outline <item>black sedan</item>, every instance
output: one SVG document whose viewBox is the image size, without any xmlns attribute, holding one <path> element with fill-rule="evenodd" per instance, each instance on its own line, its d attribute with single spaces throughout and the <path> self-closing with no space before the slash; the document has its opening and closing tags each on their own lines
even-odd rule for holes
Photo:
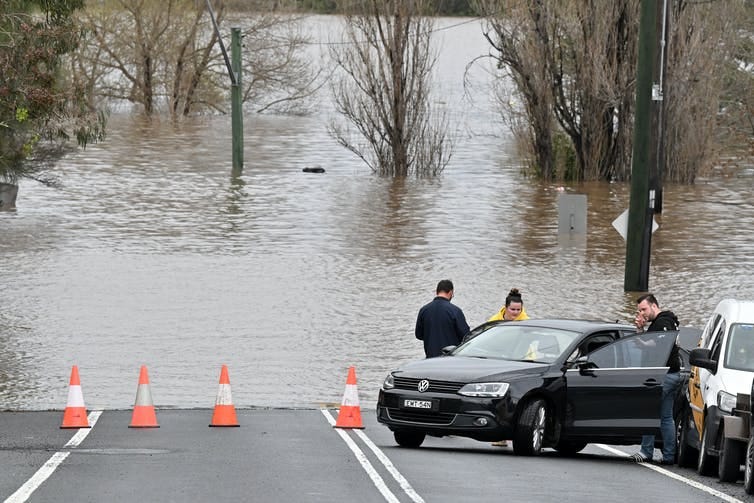
<svg viewBox="0 0 754 503">
<path fill-rule="evenodd" d="M 427 435 L 438 436 L 452 435 L 468 437 L 482 441 L 512 440 L 514 452 L 520 455 L 536 455 L 545 447 L 552 447 L 564 454 L 576 453 L 592 442 L 626 445 L 640 443 L 642 434 L 654 434 L 660 442 L 659 413 L 663 378 L 668 369 L 666 363 L 673 345 L 678 339 L 682 348 L 695 344 L 699 331 L 692 329 L 691 337 L 678 337 L 678 332 L 658 332 L 637 334 L 633 326 L 615 323 L 578 320 L 551 319 L 488 323 L 474 330 L 461 346 L 446 348 L 446 355 L 410 363 L 392 372 L 386 377 L 378 397 L 377 418 L 394 432 L 395 441 L 401 446 L 419 447 Z"/>
</svg>

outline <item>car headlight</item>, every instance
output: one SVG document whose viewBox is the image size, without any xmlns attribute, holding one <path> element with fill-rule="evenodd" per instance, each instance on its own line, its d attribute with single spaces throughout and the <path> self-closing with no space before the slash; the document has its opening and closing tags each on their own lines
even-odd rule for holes
<svg viewBox="0 0 754 503">
<path fill-rule="evenodd" d="M 458 391 L 458 393 L 465 396 L 478 397 L 484 397 L 499 398 L 505 396 L 509 388 L 509 383 L 501 382 L 490 382 L 488 383 L 471 383 L 464 386 Z"/>
<path fill-rule="evenodd" d="M 393 389 L 395 387 L 394 383 L 394 379 L 392 374 L 388 374 L 384 380 L 383 383 L 382 388 L 385 390 Z"/>
<path fill-rule="evenodd" d="M 718 408 L 724 412 L 731 413 L 736 406 L 737 400 L 736 396 L 729 393 L 723 391 L 719 391 L 717 399 L 718 403 Z"/>
</svg>

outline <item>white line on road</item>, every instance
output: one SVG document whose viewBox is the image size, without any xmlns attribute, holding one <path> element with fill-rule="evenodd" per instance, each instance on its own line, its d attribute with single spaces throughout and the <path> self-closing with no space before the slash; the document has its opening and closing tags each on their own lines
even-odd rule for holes
<svg viewBox="0 0 754 503">
<path fill-rule="evenodd" d="M 389 503 L 400 503 L 396 496 L 389 489 L 382 478 L 369 461 L 364 453 L 348 435 L 342 429 L 334 428 L 354 454 L 377 488 Z M 327 409 L 320 409 L 322 413 L 330 424 L 333 426 L 337 423 Z"/>
<path fill-rule="evenodd" d="M 28 480 L 19 489 L 6 499 L 4 503 L 24 503 L 32 494 L 57 468 L 69 455 L 70 451 L 57 452 Z M 91 411 L 88 417 L 90 428 L 81 428 L 77 432 L 63 447 L 76 447 L 84 440 L 96 423 L 102 412 L 101 410 Z"/>
<path fill-rule="evenodd" d="M 424 503 L 423 499 L 413 488 L 410 484 L 396 468 L 386 455 L 373 443 L 363 431 L 359 430 L 354 431 L 373 452 L 391 474 L 408 496 L 416 503 Z"/>
<path fill-rule="evenodd" d="M 641 466 L 656 471 L 656 472 L 684 483 L 718 498 L 729 503 L 743 503 L 741 500 L 716 490 L 699 482 L 689 479 L 670 471 L 649 463 L 637 463 Z M 609 452 L 622 457 L 627 457 L 630 455 L 620 450 L 613 448 L 603 444 L 594 444 L 598 447 Z"/>
</svg>

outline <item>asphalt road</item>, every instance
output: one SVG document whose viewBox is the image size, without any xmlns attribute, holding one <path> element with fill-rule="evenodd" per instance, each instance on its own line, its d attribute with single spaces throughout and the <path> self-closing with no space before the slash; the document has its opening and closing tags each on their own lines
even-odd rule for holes
<svg viewBox="0 0 754 503">
<path fill-rule="evenodd" d="M 550 451 L 537 458 L 514 457 L 512 450 L 461 438 L 428 438 L 420 449 L 397 448 L 388 429 L 377 423 L 372 410 L 362 410 L 365 430 L 334 429 L 331 424 L 337 416 L 337 410 L 237 409 L 240 428 L 208 428 L 213 410 L 157 410 L 159 429 L 128 429 L 132 411 L 104 411 L 89 430 L 59 430 L 63 412 L 0 412 L 0 499 L 9 502 L 117 502 L 146 501 L 173 502 L 236 501 L 267 502 L 416 502 L 501 501 L 552 502 L 687 501 L 700 502 L 749 500 L 740 483 L 724 484 L 686 469 L 631 464 L 623 455 L 636 449 L 591 445 L 575 458 L 565 459 Z"/>
</svg>

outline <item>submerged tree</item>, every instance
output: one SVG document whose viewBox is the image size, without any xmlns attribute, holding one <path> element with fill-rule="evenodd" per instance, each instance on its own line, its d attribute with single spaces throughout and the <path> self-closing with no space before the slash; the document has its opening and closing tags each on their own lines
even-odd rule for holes
<svg viewBox="0 0 754 503">
<path fill-rule="evenodd" d="M 478 0 L 478 6 L 487 18 L 486 36 L 502 71 L 513 84 L 512 96 L 505 96 L 501 103 L 521 146 L 529 156 L 533 171 L 543 179 L 622 179 L 629 164 L 633 97 L 633 81 L 635 73 L 638 9 L 638 0 L 548 2 L 544 0 Z"/>
<path fill-rule="evenodd" d="M 376 174 L 392 176 L 405 176 L 411 174 L 422 176 L 439 174 L 450 160 L 451 148 L 445 118 L 431 109 L 429 92 L 431 73 L 437 57 L 430 46 L 433 24 L 432 18 L 427 16 L 429 3 L 424 0 L 363 0 L 349 2 L 345 7 L 345 43 L 331 45 L 331 55 L 337 66 L 337 73 L 332 85 L 336 110 L 345 120 L 345 124 L 335 121 L 330 124 L 330 133 L 342 145 L 363 160 Z"/>
<path fill-rule="evenodd" d="M 732 158 L 729 162 L 735 162 L 739 159 L 748 158 L 750 163 L 754 156 L 754 36 L 754 1 L 747 0 L 742 7 L 743 15 L 737 16 L 740 24 L 735 31 L 738 35 L 731 50 L 732 56 L 727 62 L 720 108 L 719 121 L 719 126 L 716 132 L 718 143 Z M 725 165 L 725 159 L 721 159 L 721 164 Z"/>
<path fill-rule="evenodd" d="M 205 1 L 192 0 L 106 0 L 86 9 L 82 17 L 89 35 L 72 63 L 82 83 L 105 99 L 126 101 L 138 106 L 148 116 L 164 111 L 174 116 L 184 116 L 210 110 L 225 111 L 229 78 Z M 252 101 L 258 110 L 276 106 L 280 108 L 303 99 L 315 89 L 319 71 L 311 65 L 303 50 L 307 41 L 298 28 L 299 18 L 256 5 L 258 10 L 246 13 L 238 20 L 244 39 L 243 71 L 245 75 L 243 94 L 244 101 Z M 228 15 L 224 0 L 212 0 L 218 26 L 226 22 Z"/>
<path fill-rule="evenodd" d="M 630 166 L 638 38 L 639 0 L 590 1 L 572 0 L 553 2 L 542 0 L 476 0 L 477 6 L 486 17 L 487 29 L 485 34 L 493 49 L 492 54 L 516 91 L 501 101 L 525 152 L 529 154 L 533 170 L 544 179 L 591 180 L 627 180 L 630 176 Z M 729 59 L 729 43 L 740 2 L 692 2 L 676 0 L 669 5 L 664 104 L 666 117 L 663 130 L 665 179 L 692 183 L 696 175 L 711 159 L 715 111 L 720 93 L 723 63 Z"/>
<path fill-rule="evenodd" d="M 666 98 L 666 129 L 664 138 L 667 150 L 665 160 L 668 179 L 679 182 L 693 182 L 697 175 L 718 164 L 737 165 L 746 154 L 750 162 L 754 150 L 745 153 L 745 147 L 754 145 L 754 107 L 754 60 L 745 48 L 752 45 L 752 29 L 754 25 L 754 3 L 729 1 L 706 3 L 687 0 L 671 1 L 670 20 L 671 30 L 668 42 L 668 64 Z"/>
<path fill-rule="evenodd" d="M 60 70 L 62 57 L 75 49 L 79 41 L 80 30 L 72 18 L 74 11 L 82 6 L 82 1 L 61 0 L 53 1 L 13 1 L 3 0 L 0 15 L 0 180 L 14 185 L 21 178 L 31 178 L 47 184 L 54 184 L 57 180 L 49 169 L 73 146 L 69 140 L 74 136 L 80 146 L 101 139 L 104 133 L 104 116 L 86 106 L 84 91 L 65 79 Z"/>
</svg>

